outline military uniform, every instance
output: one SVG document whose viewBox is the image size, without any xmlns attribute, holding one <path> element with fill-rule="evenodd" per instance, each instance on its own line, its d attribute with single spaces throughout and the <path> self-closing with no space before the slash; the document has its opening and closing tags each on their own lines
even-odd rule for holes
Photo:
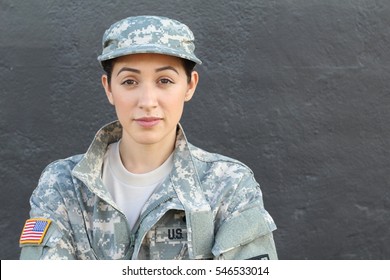
<svg viewBox="0 0 390 280">
<path fill-rule="evenodd" d="M 86 153 L 52 163 L 43 172 L 38 185 L 31 198 L 31 218 L 26 222 L 20 239 L 22 259 L 224 259 L 277 258 L 272 232 L 276 227 L 271 217 L 264 208 L 261 191 L 250 169 L 238 161 L 219 155 L 206 152 L 188 143 L 179 124 L 173 157 L 173 168 L 170 174 L 157 188 L 145 204 L 134 227 L 130 229 L 126 216 L 121 212 L 102 181 L 102 168 L 108 145 L 119 140 L 122 135 L 122 128 L 119 122 L 114 122 L 101 129 Z M 185 25 L 169 18 L 151 16 L 128 17 L 112 25 L 104 34 L 102 44 L 103 50 L 98 59 L 104 68 L 107 61 L 123 56 L 141 53 L 154 53 L 178 57 L 201 65 L 201 60 L 196 57 L 193 32 Z"/>
<path fill-rule="evenodd" d="M 174 167 L 168 178 L 159 186 L 146 203 L 134 228 L 130 230 L 125 216 L 118 208 L 101 180 L 103 159 L 109 144 L 119 140 L 122 134 L 122 128 L 119 122 L 113 122 L 100 129 L 86 153 L 52 163 L 45 169 L 31 198 L 31 217 L 47 219 L 50 223 L 40 242 L 22 242 L 21 259 L 224 259 L 277 258 L 272 232 L 276 227 L 272 218 L 264 208 L 260 187 L 256 182 L 250 169 L 238 161 L 216 154 L 206 152 L 188 143 L 182 129 L 179 124 L 174 155 Z"/>
</svg>

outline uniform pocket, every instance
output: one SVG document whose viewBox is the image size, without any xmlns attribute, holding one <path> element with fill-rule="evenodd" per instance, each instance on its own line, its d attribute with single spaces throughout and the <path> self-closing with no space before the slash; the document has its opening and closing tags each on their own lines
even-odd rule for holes
<svg viewBox="0 0 390 280">
<path fill-rule="evenodd" d="M 184 211 L 169 211 L 149 232 L 146 237 L 148 243 L 146 247 L 148 248 L 150 259 L 188 259 L 188 255 L 187 244 L 188 240 L 187 233 L 187 229 L 185 221 L 185 215 Z"/>
</svg>

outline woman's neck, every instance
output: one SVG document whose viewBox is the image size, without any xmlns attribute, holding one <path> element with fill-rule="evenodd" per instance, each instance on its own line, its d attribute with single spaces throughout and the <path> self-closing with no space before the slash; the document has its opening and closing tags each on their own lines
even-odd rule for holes
<svg viewBox="0 0 390 280">
<path fill-rule="evenodd" d="M 136 174 L 140 174 L 149 172 L 156 169 L 160 166 L 167 160 L 174 150 L 176 138 L 176 131 L 175 134 L 171 133 L 164 138 L 163 141 L 153 144 L 139 144 L 134 141 L 129 137 L 123 136 L 120 142 L 119 149 L 122 162 L 125 168 L 130 172 Z"/>
</svg>

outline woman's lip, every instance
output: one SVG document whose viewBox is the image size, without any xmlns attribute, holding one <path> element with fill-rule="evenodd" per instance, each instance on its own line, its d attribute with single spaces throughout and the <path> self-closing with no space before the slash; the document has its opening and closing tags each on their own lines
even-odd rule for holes
<svg viewBox="0 0 390 280">
<path fill-rule="evenodd" d="M 158 124 L 162 119 L 157 117 L 145 117 L 141 118 L 138 118 L 134 120 L 141 126 L 147 128 L 152 127 Z"/>
</svg>

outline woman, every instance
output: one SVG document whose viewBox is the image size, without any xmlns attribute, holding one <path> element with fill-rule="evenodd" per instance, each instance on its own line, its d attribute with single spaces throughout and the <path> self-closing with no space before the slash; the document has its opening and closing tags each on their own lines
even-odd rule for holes
<svg viewBox="0 0 390 280">
<path fill-rule="evenodd" d="M 103 52 L 98 58 L 105 72 L 101 80 L 109 101 L 115 108 L 119 120 L 103 127 L 98 133 L 86 153 L 52 163 L 45 169 L 31 198 L 31 218 L 26 223 L 20 239 L 22 249 L 21 259 L 271 259 L 277 258 L 272 232 L 276 227 L 271 217 L 264 208 L 261 191 L 250 169 L 238 161 L 216 154 L 209 153 L 189 144 L 179 123 L 185 102 L 190 101 L 195 91 L 199 78 L 194 66 L 202 62 L 194 55 L 194 38 L 190 29 L 180 22 L 166 18 L 153 16 L 128 17 L 112 25 L 103 35 Z"/>
</svg>

